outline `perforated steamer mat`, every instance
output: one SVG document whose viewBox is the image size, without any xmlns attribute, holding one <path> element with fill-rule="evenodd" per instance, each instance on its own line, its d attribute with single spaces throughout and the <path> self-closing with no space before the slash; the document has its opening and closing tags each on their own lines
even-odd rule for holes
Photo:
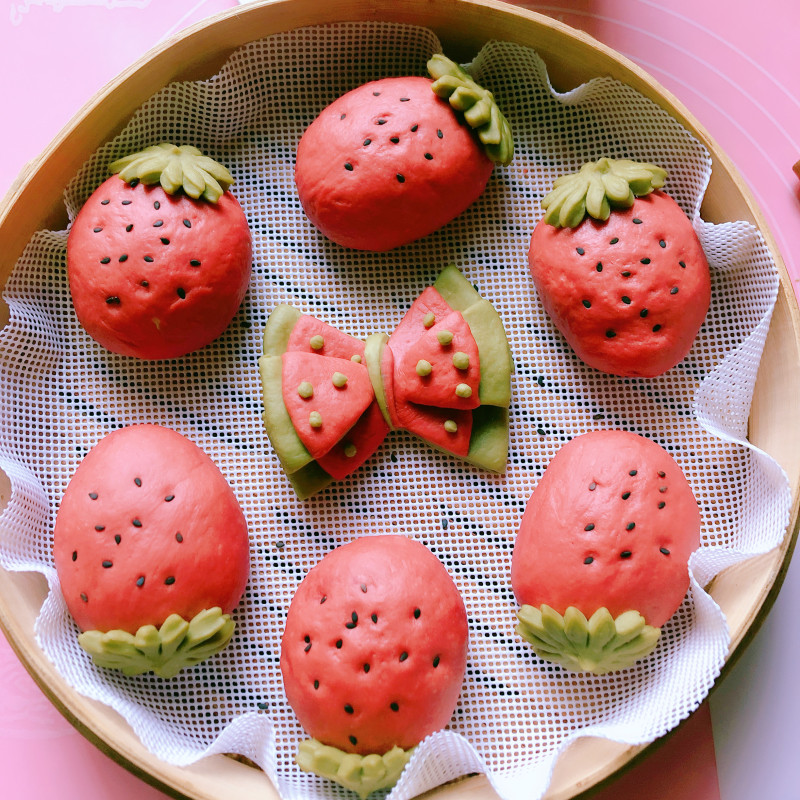
<svg viewBox="0 0 800 800">
<path fill-rule="evenodd" d="M 152 753 L 168 763 L 186 765 L 212 753 L 240 753 L 261 766 L 285 798 L 349 796 L 343 789 L 297 771 L 292 756 L 302 733 L 284 699 L 278 664 L 280 635 L 287 606 L 301 578 L 326 552 L 356 536 L 400 532 L 423 541 L 444 563 L 463 594 L 471 624 L 470 655 L 463 692 L 448 730 L 425 740 L 390 797 L 407 798 L 467 773 L 483 772 L 502 798 L 538 798 L 545 793 L 557 755 L 574 739 L 591 735 L 636 745 L 652 741 L 674 727 L 704 699 L 725 661 L 730 640 L 723 614 L 703 588 L 724 567 L 769 551 L 783 541 L 792 497 L 782 467 L 746 442 L 751 395 L 780 283 L 775 264 L 757 228 L 746 222 L 707 224 L 697 216 L 712 164 L 705 149 L 667 113 L 622 83 L 600 77 L 563 96 L 550 89 L 545 66 L 531 49 L 492 41 L 477 55 L 471 72 L 496 94 L 515 132 L 518 153 L 512 166 L 496 170 L 484 195 L 459 219 L 422 241 L 381 256 L 345 250 L 324 240 L 305 219 L 292 184 L 294 149 L 303 130 L 323 106 L 351 87 L 383 75 L 424 74 L 427 58 L 442 47 L 433 33 L 423 28 L 376 22 L 305 28 L 243 46 L 209 81 L 169 84 L 146 103 L 118 136 L 100 148 L 69 185 L 64 198 L 71 219 L 105 174 L 105 165 L 120 154 L 163 140 L 194 144 L 230 167 L 253 233 L 255 252 L 251 291 L 226 334 L 202 352 L 164 363 L 141 362 L 109 354 L 85 335 L 74 318 L 65 277 L 65 230 L 35 234 L 5 286 L 11 319 L 0 337 L 2 424 L 0 465 L 12 482 L 12 498 L 2 516 L 0 563 L 7 571 L 38 571 L 51 587 L 36 624 L 37 641 L 71 687 L 118 710 Z M 54 512 L 72 473 L 93 444 L 116 427 L 147 421 L 169 425 L 193 439 L 219 464 L 243 506 L 250 525 L 252 570 L 233 642 L 221 655 L 168 681 L 149 676 L 130 678 L 95 668 L 79 648 L 52 569 L 51 534 Z M 358 337 L 394 329 L 410 304 L 448 262 L 454 262 L 495 306 L 505 322 L 515 365 L 508 469 L 504 476 L 490 475 L 432 450 L 411 435 L 395 431 L 362 469 L 306 502 L 295 499 L 263 430 L 257 361 L 265 319 L 277 303 L 288 302 Z M 601 677 L 572 674 L 538 660 L 513 632 L 515 604 L 509 581 L 511 551 L 522 510 L 544 469 L 560 446 L 578 433 L 605 427 L 623 427 L 656 440 L 676 458 L 694 488 L 703 516 L 703 546 L 692 560 L 692 588 L 652 656 L 627 671 Z M 578 362 L 540 307 L 527 272 L 527 247 L 542 197 L 556 176 L 602 155 L 657 161 L 670 173 L 667 188 L 693 220 L 712 266 L 713 298 L 708 318 L 689 357 L 666 376 L 650 380 L 612 378 Z"/>
</svg>

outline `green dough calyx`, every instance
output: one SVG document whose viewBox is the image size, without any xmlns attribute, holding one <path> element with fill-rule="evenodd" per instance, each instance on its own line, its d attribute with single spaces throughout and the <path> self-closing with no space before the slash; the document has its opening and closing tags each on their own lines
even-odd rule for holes
<svg viewBox="0 0 800 800">
<path fill-rule="evenodd" d="M 561 176 L 554 182 L 552 191 L 542 200 L 542 206 L 545 210 L 544 221 L 556 227 L 576 227 L 588 216 L 601 221 L 608 219 L 612 208 L 629 208 L 636 197 L 644 196 L 664 186 L 667 172 L 655 164 L 624 159 L 614 159 L 605 157 L 593 162 L 584 164 L 578 172 Z"/>
<path fill-rule="evenodd" d="M 520 636 L 530 643 L 538 656 L 544 660 L 556 663 L 573 672 L 589 672 L 600 675 L 629 667 L 652 652 L 660 637 L 661 629 L 648 625 L 640 613 L 632 610 L 622 613 L 615 619 L 605 607 L 598 609 L 589 619 L 577 608 L 569 606 L 563 616 L 546 604 L 538 608 L 524 604 L 517 613 L 519 623 L 515 629 Z"/>
<path fill-rule="evenodd" d="M 229 171 L 223 166 L 203 153 L 195 147 L 187 145 L 179 146 L 164 142 L 118 159 L 109 165 L 109 172 L 118 174 L 121 179 L 127 182 L 138 181 L 146 185 L 160 184 L 164 191 L 171 195 L 181 191 L 190 197 L 216 203 L 234 180 Z"/>
<path fill-rule="evenodd" d="M 453 109 L 462 113 L 467 124 L 476 132 L 487 154 L 492 161 L 505 165 L 511 162 L 514 152 L 514 145 L 511 127 L 499 108 L 491 92 L 478 85 L 465 70 L 442 54 L 435 54 L 427 63 L 428 71 L 434 79 L 432 90 L 440 97 L 448 100 Z"/>
<path fill-rule="evenodd" d="M 383 755 L 377 754 L 362 755 L 345 752 L 335 747 L 324 744 L 315 739 L 308 739 L 300 743 L 296 756 L 296 762 L 301 769 L 331 780 L 346 788 L 355 792 L 364 800 L 372 792 L 393 787 L 413 754 L 414 749 L 406 750 L 396 746 Z"/>
<path fill-rule="evenodd" d="M 161 678 L 172 678 L 183 668 L 196 665 L 224 649 L 232 637 L 235 625 L 229 614 L 223 614 L 219 606 L 199 612 L 189 622 L 177 614 L 171 614 L 159 628 L 149 625 L 141 626 L 135 634 L 120 630 L 102 631 L 92 630 L 81 633 L 78 638 L 80 646 L 90 655 L 97 666 L 112 669 L 119 669 L 128 677 L 152 671 Z"/>
</svg>

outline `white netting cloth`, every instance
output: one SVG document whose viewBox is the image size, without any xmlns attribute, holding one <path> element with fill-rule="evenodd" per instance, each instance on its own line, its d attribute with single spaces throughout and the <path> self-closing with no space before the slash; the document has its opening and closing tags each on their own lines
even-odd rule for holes
<svg viewBox="0 0 800 800">
<path fill-rule="evenodd" d="M 378 23 L 354 23 L 294 31 L 244 46 L 210 81 L 170 84 L 146 103 L 117 138 L 99 150 L 66 190 L 66 202 L 71 218 L 105 174 L 105 165 L 118 155 L 164 140 L 195 144 L 230 168 L 252 228 L 256 256 L 249 294 L 225 336 L 203 351 L 172 362 L 144 363 L 110 354 L 88 338 L 76 323 L 66 284 L 64 231 L 36 234 L 6 286 L 12 319 L 0 337 L 0 464 L 11 476 L 14 494 L 2 518 L 0 562 L 6 569 L 42 571 L 51 585 L 36 628 L 41 645 L 71 685 L 119 710 L 155 755 L 181 765 L 215 752 L 239 752 L 261 765 L 286 798 L 344 797 L 345 790 L 297 771 L 292 756 L 302 733 L 285 701 L 277 662 L 284 616 L 299 580 L 327 551 L 357 535 L 400 531 L 421 539 L 444 562 L 464 596 L 471 625 L 470 655 L 464 688 L 449 730 L 425 741 L 391 796 L 405 799 L 467 772 L 485 772 L 503 798 L 535 798 L 545 792 L 556 756 L 574 738 L 587 734 L 640 744 L 664 734 L 692 711 L 707 694 L 727 653 L 728 635 L 723 615 L 701 588 L 721 567 L 777 546 L 788 522 L 789 488 L 780 467 L 744 442 L 752 388 L 778 286 L 776 269 L 758 232 L 748 223 L 706 224 L 697 217 L 711 162 L 703 148 L 665 112 L 624 85 L 602 77 L 564 96 L 551 90 L 544 65 L 530 49 L 503 43 L 487 44 L 472 66 L 478 80 L 494 91 L 515 131 L 517 154 L 512 166 L 496 169 L 484 195 L 460 218 L 426 239 L 382 256 L 349 251 L 325 241 L 304 218 L 293 186 L 293 158 L 300 134 L 322 108 L 341 93 L 365 81 L 387 75 L 424 74 L 427 57 L 441 49 L 433 33 L 420 28 Z M 252 573 L 233 642 L 223 654 L 166 682 L 148 675 L 131 679 L 95 668 L 79 647 L 52 568 L 51 533 L 54 511 L 74 469 L 97 440 L 118 426 L 156 421 L 186 433 L 218 463 L 243 505 L 251 530 Z M 411 435 L 393 432 L 362 470 L 304 503 L 294 499 L 264 432 L 257 361 L 266 317 L 277 303 L 288 302 L 356 336 L 393 330 L 412 301 L 452 260 L 495 306 L 505 322 L 515 360 L 509 469 L 504 476 L 489 475 L 428 449 Z M 509 582 L 511 550 L 524 504 L 556 450 L 574 434 L 608 426 L 647 434 L 679 461 L 698 497 L 704 524 L 703 546 L 694 559 L 691 594 L 666 629 L 656 653 L 632 669 L 602 677 L 572 674 L 538 660 L 513 632 L 516 608 Z M 668 189 L 694 220 L 713 269 L 713 299 L 709 316 L 689 357 L 665 376 L 649 380 L 606 376 L 581 365 L 541 309 L 527 271 L 527 248 L 542 197 L 557 174 L 603 155 L 660 162 L 669 172 Z"/>
</svg>

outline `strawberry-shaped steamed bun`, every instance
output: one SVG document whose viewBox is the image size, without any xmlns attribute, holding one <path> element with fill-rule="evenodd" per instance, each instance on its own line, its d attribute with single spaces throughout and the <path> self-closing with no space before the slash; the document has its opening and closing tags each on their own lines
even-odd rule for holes
<svg viewBox="0 0 800 800">
<path fill-rule="evenodd" d="M 287 699 L 311 739 L 301 743 L 297 759 L 301 768 L 321 774 L 365 796 L 373 790 L 393 785 L 411 754 L 407 752 L 428 735 L 445 727 L 451 718 L 463 683 L 468 645 L 468 627 L 464 603 L 448 572 L 434 554 L 421 543 L 400 535 L 378 535 L 357 539 L 330 552 L 305 576 L 291 603 L 282 640 L 281 667 Z"/>
<path fill-rule="evenodd" d="M 206 346 L 225 331 L 241 304 L 249 284 L 252 258 L 251 236 L 243 208 L 228 189 L 234 180 L 226 169 L 191 146 L 178 147 L 164 143 L 110 164 L 111 176 L 92 193 L 73 222 L 68 239 L 67 256 L 69 285 L 77 318 L 89 335 L 111 352 L 142 359 L 157 360 L 177 358 Z"/>
<path fill-rule="evenodd" d="M 546 212 L 533 231 L 529 253 L 529 267 L 543 306 L 577 355 L 588 365 L 602 371 L 623 377 L 654 377 L 670 370 L 687 355 L 708 312 L 710 300 L 710 273 L 704 251 L 688 217 L 670 196 L 661 190 L 667 175 L 663 169 L 652 164 L 605 158 L 583 166 L 580 172 L 559 178 L 543 202 Z"/>
<path fill-rule="evenodd" d="M 531 643 L 538 656 L 572 670 L 602 673 L 626 667 L 650 653 L 658 641 L 661 628 L 673 615 L 685 597 L 690 581 L 687 559 L 700 543 L 701 516 L 694 495 L 679 466 L 663 448 L 645 437 L 622 430 L 602 430 L 579 435 L 563 446 L 551 461 L 530 498 L 522 518 L 512 558 L 512 586 L 520 606 L 518 632 Z"/>
<path fill-rule="evenodd" d="M 297 152 L 295 178 L 299 198 L 309 219 L 326 237 L 343 246 L 361 250 L 386 251 L 428 235 L 458 216 L 483 193 L 495 162 L 508 163 L 514 154 L 510 130 L 490 93 L 476 84 L 463 69 L 439 54 L 427 64 L 434 79 L 418 76 L 386 78 L 365 84 L 340 97 L 320 113 L 301 137 Z"/>
<path fill-rule="evenodd" d="M 101 440 L 80 463 L 65 491 L 57 514 L 54 532 L 54 559 L 66 605 L 82 633 L 78 640 L 99 666 L 120 669 L 128 675 L 151 671 L 167 678 L 223 649 L 233 635 L 234 623 L 230 616 L 242 596 L 249 573 L 249 542 L 246 520 L 230 486 L 214 462 L 198 446 L 174 430 L 153 424 L 140 424 L 118 429 Z"/>
</svg>

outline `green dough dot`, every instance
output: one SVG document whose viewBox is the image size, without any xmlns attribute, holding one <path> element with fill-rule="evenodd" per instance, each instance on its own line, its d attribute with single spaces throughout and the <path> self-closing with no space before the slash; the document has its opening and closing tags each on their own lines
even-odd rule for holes
<svg viewBox="0 0 800 800">
<path fill-rule="evenodd" d="M 461 383 L 457 385 L 455 392 L 458 397 L 463 398 L 468 398 L 472 396 L 472 389 L 469 385 L 464 383 Z"/>
<path fill-rule="evenodd" d="M 435 322 L 435 316 L 433 312 L 428 312 L 423 319 L 423 324 L 425 328 L 429 328 L 433 326 Z"/>
<path fill-rule="evenodd" d="M 463 352 L 459 351 L 453 355 L 452 361 L 455 367 L 460 370 L 465 370 L 469 368 L 470 362 L 469 355 Z"/>
<path fill-rule="evenodd" d="M 453 339 L 453 334 L 451 331 L 444 330 L 437 332 L 437 339 L 442 346 L 446 346 L 451 344 Z"/>
<path fill-rule="evenodd" d="M 320 428 L 322 425 L 322 417 L 319 411 L 314 411 L 309 414 L 309 423 L 312 428 Z"/>
<path fill-rule="evenodd" d="M 347 385 L 348 380 L 347 376 L 342 373 L 337 371 L 333 374 L 332 378 L 332 382 L 335 387 L 339 388 L 343 388 Z"/>
<path fill-rule="evenodd" d="M 426 360 L 422 359 L 417 362 L 416 367 L 416 371 L 419 377 L 425 377 L 431 374 L 432 370 L 432 365 Z"/>
<path fill-rule="evenodd" d="M 307 381 L 302 381 L 298 387 L 297 391 L 299 396 L 306 399 L 313 397 L 314 392 L 313 387 L 311 383 Z"/>
<path fill-rule="evenodd" d="M 362 361 L 362 356 L 359 354 L 355 354 L 349 359 L 353 362 L 357 363 L 361 363 Z"/>
<path fill-rule="evenodd" d="M 444 428 L 446 432 L 451 433 L 456 433 L 458 429 L 457 423 L 453 420 L 447 420 L 444 424 Z"/>
<path fill-rule="evenodd" d="M 309 344 L 312 349 L 317 351 L 322 349 L 324 345 L 324 338 L 318 334 L 310 338 Z"/>
<path fill-rule="evenodd" d="M 344 448 L 344 455 L 348 458 L 353 458 L 357 453 L 357 449 L 355 445 L 349 442 Z"/>
</svg>

